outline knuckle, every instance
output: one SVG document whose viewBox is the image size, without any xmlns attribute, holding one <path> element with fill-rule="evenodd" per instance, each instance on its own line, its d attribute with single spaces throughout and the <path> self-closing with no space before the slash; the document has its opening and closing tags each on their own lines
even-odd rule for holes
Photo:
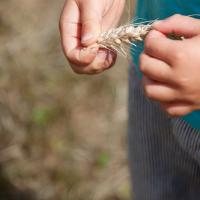
<svg viewBox="0 0 200 200">
<path fill-rule="evenodd" d="M 183 87 L 186 92 L 188 89 L 189 84 L 190 86 L 190 81 L 187 77 L 183 76 L 181 76 L 177 78 L 177 82 L 182 89 Z"/>
<path fill-rule="evenodd" d="M 171 18 L 171 20 L 178 19 L 182 18 L 182 15 L 178 14 L 174 14 Z"/>
<path fill-rule="evenodd" d="M 182 99 L 186 101 L 187 102 L 192 103 L 190 104 L 195 104 L 199 101 L 199 97 L 198 93 L 194 90 L 193 90 L 190 88 L 185 88 L 187 89 L 184 88 L 183 90 Z"/>
<path fill-rule="evenodd" d="M 161 67 L 160 69 L 156 71 L 156 75 L 159 79 L 168 81 L 171 80 L 170 74 L 171 75 L 169 71 L 167 69 L 163 68 L 163 70 Z"/>
<path fill-rule="evenodd" d="M 174 21 L 178 21 L 182 20 L 182 16 L 179 14 L 175 14 L 173 15 L 165 20 L 167 21 L 165 22 L 173 23 Z"/>
<path fill-rule="evenodd" d="M 174 50 L 174 52 L 172 54 L 173 59 L 172 57 L 172 59 L 175 65 L 176 64 L 177 64 L 184 60 L 186 56 L 184 52 L 178 49 Z"/>
</svg>

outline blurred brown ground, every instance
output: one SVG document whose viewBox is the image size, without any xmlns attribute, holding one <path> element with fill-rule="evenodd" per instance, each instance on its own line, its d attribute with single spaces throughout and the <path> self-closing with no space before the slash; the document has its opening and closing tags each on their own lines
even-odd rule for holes
<svg viewBox="0 0 200 200">
<path fill-rule="evenodd" d="M 17 0 L 0 0 L 0 116 L 0 200 L 107 200 L 128 200 L 130 193 L 129 175 L 127 164 L 127 152 L 126 131 L 127 117 L 126 113 L 127 97 L 127 62 L 120 58 L 114 68 L 98 76 L 82 76 L 74 74 L 68 66 L 60 47 L 58 27 L 59 14 L 63 5 L 64 0 Z"/>
</svg>

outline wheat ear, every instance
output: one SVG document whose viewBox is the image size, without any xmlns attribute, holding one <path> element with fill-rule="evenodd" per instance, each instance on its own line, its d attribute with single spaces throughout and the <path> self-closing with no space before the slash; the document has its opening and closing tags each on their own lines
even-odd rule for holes
<svg viewBox="0 0 200 200">
<path fill-rule="evenodd" d="M 108 31 L 101 33 L 97 41 L 97 44 L 102 48 L 106 48 L 117 52 L 126 57 L 127 57 L 127 51 L 126 53 L 127 46 L 134 45 L 132 46 L 137 46 L 137 43 L 143 41 L 146 35 L 153 29 L 152 24 L 152 23 L 156 21 L 155 19 L 154 21 L 152 21 L 147 24 L 140 23 L 138 24 L 130 24 L 121 26 L 117 28 L 111 29 Z M 177 35 L 173 33 L 167 35 L 168 38 L 175 40 L 185 40 L 184 36 L 178 35 Z"/>
<path fill-rule="evenodd" d="M 143 24 L 136 25 L 132 24 L 127 25 L 121 26 L 117 28 L 111 29 L 109 31 L 101 33 L 101 34 L 99 37 L 97 42 L 98 44 L 101 48 L 105 48 L 116 51 L 124 56 L 127 56 L 127 54 L 125 50 L 127 46 L 134 45 L 136 45 L 136 43 L 142 41 L 152 28 L 152 25 L 150 24 L 145 25 Z"/>
</svg>

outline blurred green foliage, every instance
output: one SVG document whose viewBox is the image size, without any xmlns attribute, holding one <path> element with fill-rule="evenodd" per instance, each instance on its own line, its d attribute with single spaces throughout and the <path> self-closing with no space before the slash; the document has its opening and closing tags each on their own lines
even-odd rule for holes
<svg viewBox="0 0 200 200">
<path fill-rule="evenodd" d="M 32 112 L 32 120 L 35 125 L 39 127 L 43 127 L 49 123 L 50 123 L 50 122 L 53 117 L 54 112 L 48 108 L 42 107 L 44 108 L 34 108 Z"/>
<path fill-rule="evenodd" d="M 100 167 L 104 167 L 108 166 L 109 162 L 111 159 L 110 155 L 106 152 L 101 152 L 103 153 L 100 153 L 97 159 L 97 163 Z"/>
</svg>

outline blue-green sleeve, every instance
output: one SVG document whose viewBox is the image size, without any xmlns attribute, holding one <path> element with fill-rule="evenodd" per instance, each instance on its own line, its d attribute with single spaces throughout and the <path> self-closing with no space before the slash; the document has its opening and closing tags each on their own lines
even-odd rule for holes
<svg viewBox="0 0 200 200">
<path fill-rule="evenodd" d="M 163 19 L 175 14 L 189 15 L 193 15 L 195 17 L 199 18 L 200 10 L 200 0 L 139 0 L 136 2 L 136 6 L 135 17 L 133 21 L 149 21 L 157 19 Z M 132 58 L 135 66 L 135 70 L 138 75 L 138 76 L 142 77 L 142 74 L 139 70 L 139 56 L 140 54 L 143 50 L 143 44 L 141 44 L 137 46 L 139 47 L 132 46 L 131 51 Z M 198 129 L 200 132 L 200 111 L 198 110 L 194 112 L 193 112 L 188 115 L 183 117 L 183 119 L 189 123 L 192 127 Z"/>
</svg>

